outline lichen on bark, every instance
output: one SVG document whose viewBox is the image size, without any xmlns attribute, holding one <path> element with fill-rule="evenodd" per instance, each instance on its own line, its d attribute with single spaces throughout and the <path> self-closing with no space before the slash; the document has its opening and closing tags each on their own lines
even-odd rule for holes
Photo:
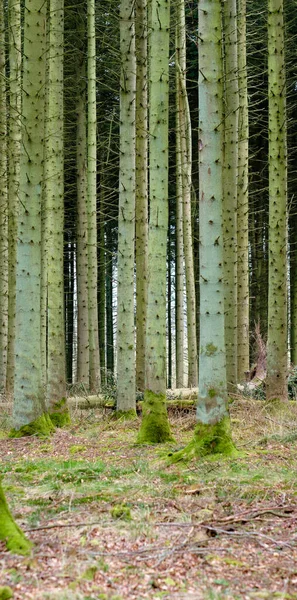
<svg viewBox="0 0 297 600">
<path fill-rule="evenodd" d="M 171 434 L 170 427 L 167 415 L 166 400 L 166 395 L 161 393 L 157 394 L 147 389 L 144 393 L 144 398 L 142 411 L 143 417 L 137 440 L 137 444 L 148 444 L 163 443 L 173 441 L 173 438 Z"/>
<path fill-rule="evenodd" d="M 0 540 L 4 541 L 8 550 L 16 554 L 22 554 L 24 555 L 29 554 L 32 546 L 31 542 L 27 539 L 22 531 L 15 522 L 12 515 L 9 510 L 0 481 Z"/>
</svg>

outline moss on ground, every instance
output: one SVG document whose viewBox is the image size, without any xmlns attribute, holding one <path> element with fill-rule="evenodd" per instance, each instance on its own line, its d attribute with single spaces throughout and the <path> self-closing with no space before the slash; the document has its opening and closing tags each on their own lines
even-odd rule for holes
<svg viewBox="0 0 297 600">
<path fill-rule="evenodd" d="M 166 402 L 166 394 L 156 394 L 149 390 L 145 390 L 142 412 L 142 420 L 140 430 L 137 439 L 137 444 L 153 444 L 174 441 L 171 432 L 167 413 Z"/>
<path fill-rule="evenodd" d="M 22 554 L 24 555 L 29 554 L 32 546 L 31 542 L 27 539 L 22 531 L 15 522 L 11 513 L 10 513 L 0 482 L 0 539 L 5 542 L 7 549 L 16 554 Z"/>
<path fill-rule="evenodd" d="M 169 455 L 170 462 L 174 463 L 182 460 L 187 461 L 193 458 L 202 457 L 208 455 L 219 455 L 231 457 L 235 457 L 239 454 L 232 441 L 230 426 L 230 420 L 228 416 L 226 416 L 219 422 L 215 424 L 206 424 L 200 423 L 196 425 L 193 438 L 186 447 L 174 453 Z"/>
<path fill-rule="evenodd" d="M 11 588 L 7 586 L 3 586 L 5 587 L 0 587 L 0 600 L 8 600 L 11 598 L 13 598 L 13 592 Z"/>
<path fill-rule="evenodd" d="M 44 413 L 34 421 L 21 427 L 20 429 L 12 429 L 9 434 L 9 438 L 17 438 L 29 436 L 36 435 L 40 437 L 47 437 L 51 435 L 55 429 L 52 421 L 48 413 Z"/>
<path fill-rule="evenodd" d="M 61 400 L 54 403 L 51 407 L 50 416 L 51 420 L 55 427 L 61 428 L 70 424 L 71 422 L 70 414 L 66 398 L 62 398 Z"/>
</svg>

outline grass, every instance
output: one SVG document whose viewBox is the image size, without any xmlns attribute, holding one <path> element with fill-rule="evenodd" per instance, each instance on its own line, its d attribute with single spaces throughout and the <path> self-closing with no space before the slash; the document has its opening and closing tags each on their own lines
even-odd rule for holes
<svg viewBox="0 0 297 600">
<path fill-rule="evenodd" d="M 257 544 L 256 534 L 261 533 L 274 540 L 284 537 L 291 516 L 277 517 L 283 506 L 296 505 L 297 487 L 296 473 L 297 407 L 292 403 L 290 413 L 270 414 L 262 402 L 236 398 L 231 406 L 231 415 L 233 438 L 241 453 L 238 458 L 205 458 L 185 464 L 169 465 L 166 459 L 169 449 L 173 451 L 187 444 L 193 435 L 196 417 L 175 415 L 171 423 L 176 443 L 160 447 L 134 445 L 140 420 L 124 422 L 111 420 L 93 410 L 82 416 L 76 413 L 70 429 L 56 431 L 54 438 L 46 442 L 35 438 L 23 440 L 0 440 L 0 457 L 3 475 L 3 486 L 16 519 L 28 532 L 36 547 L 28 570 L 28 559 L 14 559 L 6 553 L 0 567 L 0 581 L 13 588 L 17 584 L 23 599 L 35 598 L 99 599 L 126 598 L 140 600 L 147 598 L 190 598 L 193 589 L 198 599 L 278 597 L 294 600 L 294 561 L 297 555 L 293 544 L 286 568 L 286 555 L 282 556 L 284 575 L 279 574 L 278 545 L 267 541 L 267 548 Z M 216 523 L 251 510 L 254 514 L 259 509 L 261 515 L 233 528 L 233 538 L 217 532 L 214 537 L 206 532 L 207 523 Z M 260 517 L 266 506 L 275 508 L 275 515 Z M 262 574 L 265 565 L 269 581 Z M 51 528 L 56 524 L 72 527 Z M 42 572 L 43 585 L 37 584 Z"/>
</svg>

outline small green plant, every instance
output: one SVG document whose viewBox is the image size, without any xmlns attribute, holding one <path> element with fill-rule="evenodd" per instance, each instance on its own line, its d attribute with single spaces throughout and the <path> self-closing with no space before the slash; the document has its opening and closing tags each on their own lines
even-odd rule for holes
<svg viewBox="0 0 297 600">
<path fill-rule="evenodd" d="M 131 512 L 129 507 L 123 504 L 119 504 L 121 505 L 115 505 L 111 510 L 111 516 L 115 519 L 119 519 L 127 521 L 131 521 L 132 519 Z"/>
</svg>

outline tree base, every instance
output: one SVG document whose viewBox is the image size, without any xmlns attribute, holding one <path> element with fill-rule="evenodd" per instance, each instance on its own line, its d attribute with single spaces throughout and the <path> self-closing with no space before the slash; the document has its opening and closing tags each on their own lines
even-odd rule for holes
<svg viewBox="0 0 297 600">
<path fill-rule="evenodd" d="M 49 415 L 52 422 L 55 427 L 62 428 L 70 424 L 71 422 L 70 414 L 66 398 L 62 398 L 61 400 L 54 403 L 51 407 L 51 411 Z"/>
<path fill-rule="evenodd" d="M 219 422 L 215 424 L 205 424 L 199 423 L 195 428 L 194 437 L 186 447 L 179 451 L 169 455 L 169 460 L 173 463 L 181 461 L 188 461 L 194 458 L 203 457 L 209 455 L 218 455 L 232 457 L 238 456 L 239 454 L 232 441 L 230 429 L 230 421 L 228 415 Z"/>
<path fill-rule="evenodd" d="M 142 409 L 142 413 L 143 415 L 140 430 L 137 439 L 137 444 L 155 444 L 175 441 L 174 440 L 171 434 L 166 407 L 166 394 L 156 394 L 149 390 L 146 390 L 144 394 L 144 399 Z"/>
<path fill-rule="evenodd" d="M 21 427 L 20 429 L 16 430 L 17 429 L 12 429 L 9 434 L 9 438 L 17 438 L 29 436 L 36 435 L 40 437 L 47 437 L 51 435 L 55 429 L 55 428 L 48 413 L 44 413 L 34 421 Z"/>
<path fill-rule="evenodd" d="M 111 417 L 116 420 L 128 421 L 129 420 L 134 420 L 137 418 L 137 414 L 135 409 L 131 409 L 127 411 L 116 410 Z"/>
<path fill-rule="evenodd" d="M 29 554 L 32 546 L 31 542 L 26 538 L 22 531 L 17 525 L 14 520 L 8 508 L 7 504 L 1 485 L 0 486 L 0 539 L 4 541 L 6 544 L 7 549 L 13 553 L 25 555 Z M 8 598 L 11 596 L 7 596 Z"/>
</svg>

